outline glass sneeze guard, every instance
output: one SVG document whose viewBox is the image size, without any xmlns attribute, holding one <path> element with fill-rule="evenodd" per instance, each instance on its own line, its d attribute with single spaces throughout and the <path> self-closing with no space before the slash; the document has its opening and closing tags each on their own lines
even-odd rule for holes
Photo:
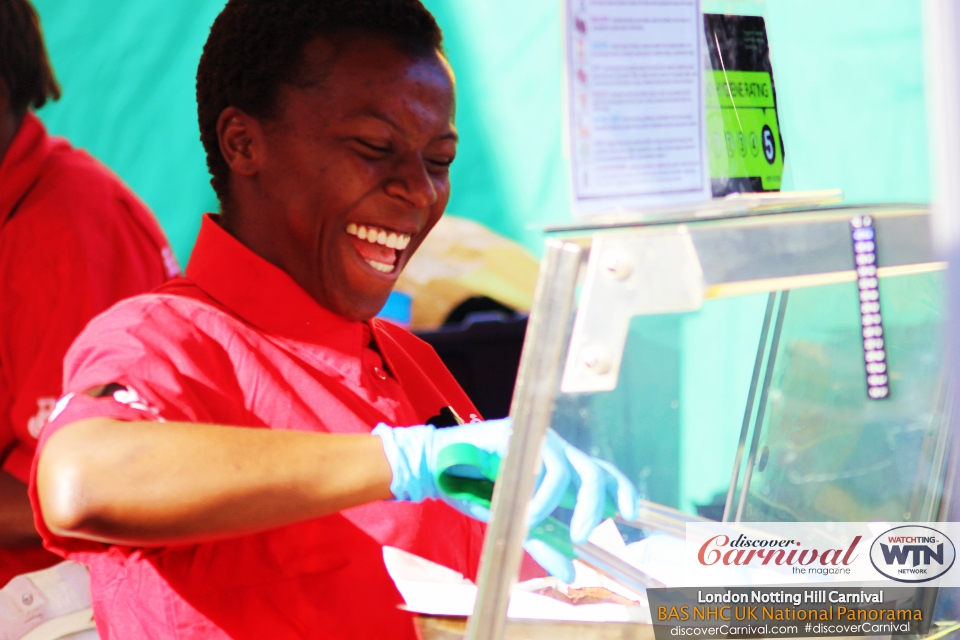
<svg viewBox="0 0 960 640">
<path fill-rule="evenodd" d="M 503 637 L 510 589 L 518 574 L 526 511 L 539 461 L 539 449 L 548 425 L 581 449 L 617 465 L 637 484 L 645 501 L 638 527 L 681 535 L 683 522 L 702 514 L 718 520 L 789 521 L 937 520 L 945 471 L 946 422 L 944 412 L 941 272 L 945 265 L 934 260 L 929 239 L 929 214 L 923 206 L 877 206 L 827 209 L 675 224 L 616 226 L 569 232 L 548 241 L 512 407 L 514 431 L 497 488 L 478 581 L 479 595 L 466 637 L 487 640 Z M 868 400 L 850 222 L 853 215 L 871 215 L 875 221 L 881 297 L 890 373 L 890 398 Z"/>
</svg>

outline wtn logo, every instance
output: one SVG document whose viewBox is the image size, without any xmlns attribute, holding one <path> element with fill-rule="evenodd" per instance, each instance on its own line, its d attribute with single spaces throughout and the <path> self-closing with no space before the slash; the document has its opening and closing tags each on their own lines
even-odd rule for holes
<svg viewBox="0 0 960 640">
<path fill-rule="evenodd" d="M 942 542 L 938 544 L 935 551 L 929 546 L 924 544 L 902 545 L 894 545 L 890 546 L 881 543 L 880 545 L 884 559 L 886 564 L 894 564 L 905 565 L 912 554 L 912 567 L 920 566 L 921 562 L 925 565 L 929 565 L 932 560 L 941 565 L 943 564 L 944 556 L 944 546 Z M 930 538 L 931 542 L 937 540 L 934 538 Z"/>
<path fill-rule="evenodd" d="M 894 528 L 880 535 L 871 546 L 870 557 L 873 566 L 883 575 L 894 580 L 904 582 L 922 582 L 932 580 L 942 575 L 951 568 L 955 559 L 956 551 L 951 541 L 942 533 L 929 527 L 914 525 L 908 525 Z"/>
</svg>

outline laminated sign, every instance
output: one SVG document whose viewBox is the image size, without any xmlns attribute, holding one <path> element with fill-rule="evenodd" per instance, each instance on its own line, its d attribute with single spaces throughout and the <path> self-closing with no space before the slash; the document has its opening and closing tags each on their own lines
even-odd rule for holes
<svg viewBox="0 0 960 640">
<path fill-rule="evenodd" d="M 709 54 L 711 71 L 705 74 L 706 121 L 712 192 L 715 198 L 736 192 L 780 191 L 783 171 L 784 151 L 778 122 L 776 95 L 764 21 L 763 17 L 705 14 L 703 18 L 707 50 Z"/>
<path fill-rule="evenodd" d="M 650 207 L 663 207 L 710 200 L 710 181 L 706 158 L 703 113 L 702 23 L 698 0 L 621 1 L 595 0 L 567 0 L 566 41 L 569 139 L 574 213 L 580 215 Z"/>
</svg>

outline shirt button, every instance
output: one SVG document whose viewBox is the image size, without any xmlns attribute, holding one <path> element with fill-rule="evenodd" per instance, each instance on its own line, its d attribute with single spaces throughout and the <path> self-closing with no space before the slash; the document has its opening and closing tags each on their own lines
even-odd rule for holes
<svg viewBox="0 0 960 640">
<path fill-rule="evenodd" d="M 373 366 L 373 373 L 381 380 L 387 380 L 387 374 L 378 366 Z"/>
</svg>

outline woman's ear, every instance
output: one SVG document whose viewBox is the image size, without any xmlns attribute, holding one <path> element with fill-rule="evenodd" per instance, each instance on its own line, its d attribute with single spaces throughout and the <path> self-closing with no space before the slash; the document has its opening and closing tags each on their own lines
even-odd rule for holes
<svg viewBox="0 0 960 640">
<path fill-rule="evenodd" d="M 262 140 L 262 132 L 258 121 L 235 107 L 227 107 L 219 116 L 217 124 L 218 139 L 221 153 L 232 172 L 245 177 L 251 177 L 257 174 L 260 168 Z"/>
</svg>

